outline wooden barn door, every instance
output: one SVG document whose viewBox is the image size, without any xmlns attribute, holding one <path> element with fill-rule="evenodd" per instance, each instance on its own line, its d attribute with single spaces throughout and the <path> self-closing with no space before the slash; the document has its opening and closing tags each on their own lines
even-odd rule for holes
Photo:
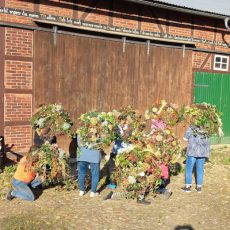
<svg viewBox="0 0 230 230">
<path fill-rule="evenodd" d="M 72 119 L 76 122 L 79 115 L 90 110 L 108 111 L 112 109 L 127 105 L 131 105 L 143 111 L 153 104 L 156 100 L 164 99 L 171 102 L 181 104 L 191 103 L 192 99 L 192 66 L 191 51 L 186 51 L 184 56 L 182 50 L 178 49 L 158 47 L 151 46 L 148 55 L 146 45 L 134 44 L 127 43 L 124 50 L 122 41 L 113 41 L 82 37 L 57 34 L 56 46 L 53 34 L 45 32 L 35 31 L 35 53 L 34 86 L 34 107 L 44 103 L 62 103 L 66 109 L 70 112 Z"/>
</svg>

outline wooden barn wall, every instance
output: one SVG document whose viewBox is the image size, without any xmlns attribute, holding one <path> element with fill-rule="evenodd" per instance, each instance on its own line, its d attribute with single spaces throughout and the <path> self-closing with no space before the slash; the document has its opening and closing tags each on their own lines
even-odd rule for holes
<svg viewBox="0 0 230 230">
<path fill-rule="evenodd" d="M 192 55 L 191 51 L 185 51 L 184 58 L 182 49 L 176 49 L 150 46 L 149 55 L 147 55 L 147 45 L 134 44 L 126 43 L 124 51 L 123 42 L 65 35 L 58 35 L 56 45 L 54 41 L 54 35 L 46 32 L 35 31 L 34 88 L 34 108 L 40 104 L 55 103 L 62 103 L 65 109 L 69 111 L 72 119 L 76 122 L 79 115 L 93 109 L 101 111 L 108 111 L 112 109 L 127 105 L 131 105 L 143 111 L 149 107 L 156 101 L 164 99 L 170 102 L 181 104 L 187 104 L 192 102 Z"/>
</svg>

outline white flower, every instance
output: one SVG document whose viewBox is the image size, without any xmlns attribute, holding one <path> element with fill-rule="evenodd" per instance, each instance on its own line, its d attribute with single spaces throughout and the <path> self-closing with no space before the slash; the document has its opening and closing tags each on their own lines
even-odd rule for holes
<svg viewBox="0 0 230 230">
<path fill-rule="evenodd" d="M 224 134 L 223 130 L 219 127 L 218 130 L 218 134 L 221 138 L 222 136 L 223 138 Z"/>
<path fill-rule="evenodd" d="M 43 127 L 44 125 L 44 121 L 45 123 L 46 118 L 40 118 L 37 123 L 38 126 Z"/>
<path fill-rule="evenodd" d="M 124 134 L 124 132 L 121 126 L 119 124 L 118 126 L 118 131 L 121 136 L 125 135 Z"/>
<path fill-rule="evenodd" d="M 56 106 L 55 104 L 55 109 L 58 113 L 59 112 L 62 110 L 62 105 L 58 104 Z"/>
<path fill-rule="evenodd" d="M 129 184 L 133 184 L 136 183 L 136 180 L 134 176 L 128 176 L 128 180 Z"/>
<path fill-rule="evenodd" d="M 108 125 L 108 121 L 106 120 L 102 122 L 103 127 L 104 126 L 107 126 Z"/>
<path fill-rule="evenodd" d="M 141 177 L 145 176 L 145 173 L 144 172 L 140 172 L 139 174 Z"/>
<path fill-rule="evenodd" d="M 134 149 L 134 145 L 127 143 L 123 142 L 121 143 L 121 147 L 118 151 L 118 155 L 119 154 L 132 151 Z"/>
<path fill-rule="evenodd" d="M 158 109 L 155 107 L 153 107 L 152 110 L 152 112 L 157 113 Z"/>
<path fill-rule="evenodd" d="M 61 149 L 59 149 L 59 158 L 63 159 L 65 155 L 65 152 Z"/>
<path fill-rule="evenodd" d="M 63 130 L 67 130 L 72 126 L 70 124 L 65 122 L 62 126 Z"/>
</svg>

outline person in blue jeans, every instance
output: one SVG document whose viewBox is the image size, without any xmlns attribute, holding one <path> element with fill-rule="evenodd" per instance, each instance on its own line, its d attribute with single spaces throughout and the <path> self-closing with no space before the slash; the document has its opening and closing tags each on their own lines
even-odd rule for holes
<svg viewBox="0 0 230 230">
<path fill-rule="evenodd" d="M 209 137 L 201 127 L 197 126 L 191 125 L 187 130 L 185 133 L 184 138 L 188 143 L 187 150 L 186 164 L 185 181 L 185 187 L 181 189 L 185 192 L 191 192 L 192 180 L 192 174 L 194 166 L 195 164 L 196 166 L 196 188 L 197 192 L 201 192 L 202 190 L 203 181 L 204 169 L 204 165 L 206 158 L 209 158 L 210 154 L 210 142 Z"/>
<path fill-rule="evenodd" d="M 12 187 L 13 187 L 8 193 L 6 198 L 7 200 L 11 200 L 14 198 L 18 198 L 29 201 L 34 201 L 35 197 L 31 189 L 31 187 L 33 188 L 37 188 L 42 182 L 42 178 L 37 175 L 36 173 L 36 169 L 35 165 L 39 158 L 37 151 L 37 147 L 33 146 L 32 146 L 29 151 L 25 156 L 21 158 L 20 162 L 19 162 L 15 173 L 14 174 L 12 181 Z"/>
<path fill-rule="evenodd" d="M 79 195 L 82 196 L 85 194 L 85 179 L 88 167 L 90 167 L 91 175 L 91 190 L 90 197 L 94 197 L 100 195 L 95 191 L 97 191 L 98 181 L 99 183 L 100 171 L 100 166 L 101 154 L 99 150 L 87 148 L 80 144 L 80 138 L 78 135 L 77 139 L 78 151 L 77 157 L 78 179 L 79 190 L 80 189 Z"/>
<path fill-rule="evenodd" d="M 38 187 L 42 184 L 41 178 L 37 176 L 30 184 L 30 187 L 25 182 L 17 180 L 14 178 L 13 177 L 12 184 L 14 189 L 12 190 L 10 194 L 8 194 L 8 198 L 9 196 L 11 197 L 7 199 L 10 200 L 15 197 L 25 200 L 30 201 L 34 201 L 35 199 L 35 198 L 34 194 L 30 188 L 31 187 L 34 189 Z"/>
<path fill-rule="evenodd" d="M 116 188 L 116 184 L 115 181 L 111 180 L 112 173 L 114 172 L 115 168 L 115 160 L 118 153 L 121 148 L 122 150 L 122 145 L 124 142 L 122 140 L 119 139 L 115 140 L 110 156 L 108 163 L 108 168 L 110 180 L 110 183 L 106 186 L 111 189 L 115 189 Z"/>
</svg>

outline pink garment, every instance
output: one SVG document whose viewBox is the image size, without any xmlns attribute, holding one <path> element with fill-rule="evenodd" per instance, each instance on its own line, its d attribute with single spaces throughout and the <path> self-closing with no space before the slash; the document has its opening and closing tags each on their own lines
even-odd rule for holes
<svg viewBox="0 0 230 230">
<path fill-rule="evenodd" d="M 160 167 L 162 172 L 162 178 L 165 179 L 169 179 L 169 166 L 162 163 L 161 163 Z"/>
<path fill-rule="evenodd" d="M 159 119 L 154 119 L 152 120 L 151 129 L 154 130 L 161 130 L 159 129 L 164 130 L 165 130 L 167 126 L 166 125 L 164 121 Z"/>
</svg>

